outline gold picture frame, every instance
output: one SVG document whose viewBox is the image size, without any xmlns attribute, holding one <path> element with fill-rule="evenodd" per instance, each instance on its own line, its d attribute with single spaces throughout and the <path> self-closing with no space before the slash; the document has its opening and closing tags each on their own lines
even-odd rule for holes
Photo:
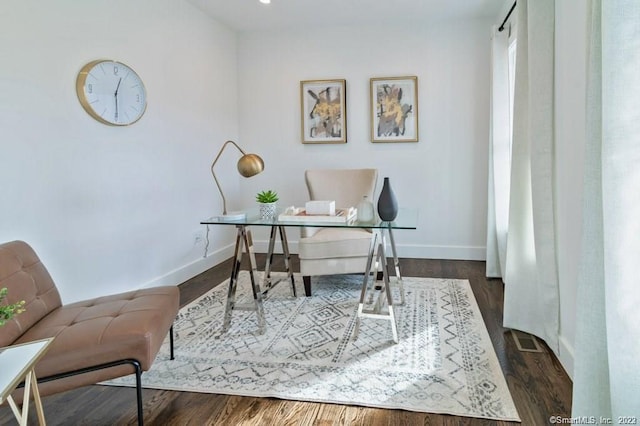
<svg viewBox="0 0 640 426">
<path fill-rule="evenodd" d="M 401 77 L 383 77 L 370 79 L 370 103 L 371 125 L 371 141 L 375 143 L 384 142 L 418 142 L 418 83 L 417 76 L 403 76 Z"/>
<path fill-rule="evenodd" d="M 340 143 L 347 143 L 346 79 L 335 79 L 333 80 L 306 80 L 300 82 L 301 120 L 301 129 L 302 143 L 307 144 Z"/>
</svg>

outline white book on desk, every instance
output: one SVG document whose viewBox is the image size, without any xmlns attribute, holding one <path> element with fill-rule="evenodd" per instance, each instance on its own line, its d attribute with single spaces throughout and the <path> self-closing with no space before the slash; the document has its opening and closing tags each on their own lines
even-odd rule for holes
<svg viewBox="0 0 640 426">
<path fill-rule="evenodd" d="M 356 218 L 357 214 L 357 209 L 353 207 L 347 208 L 337 208 L 334 215 L 318 215 L 308 214 L 304 208 L 288 207 L 283 213 L 279 215 L 278 219 L 279 221 L 300 222 L 322 222 L 345 223 Z"/>
</svg>

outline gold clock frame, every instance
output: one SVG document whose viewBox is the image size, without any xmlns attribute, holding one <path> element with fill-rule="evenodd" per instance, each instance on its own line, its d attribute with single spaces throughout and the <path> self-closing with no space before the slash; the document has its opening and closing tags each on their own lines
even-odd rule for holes
<svg viewBox="0 0 640 426">
<path fill-rule="evenodd" d="M 107 59 L 99 59 L 90 62 L 84 65 L 79 72 L 76 79 L 76 93 L 79 101 L 85 111 L 94 119 L 102 123 L 110 126 L 125 127 L 133 124 L 140 120 L 146 111 L 147 106 L 146 95 L 146 88 L 142 79 L 133 68 L 123 62 Z M 84 87 L 85 83 L 90 71 L 97 65 L 104 62 L 119 64 L 124 66 L 136 74 L 142 86 L 145 96 L 145 101 L 143 110 L 137 119 L 129 123 L 115 123 L 102 118 L 91 106 L 85 94 Z"/>
</svg>

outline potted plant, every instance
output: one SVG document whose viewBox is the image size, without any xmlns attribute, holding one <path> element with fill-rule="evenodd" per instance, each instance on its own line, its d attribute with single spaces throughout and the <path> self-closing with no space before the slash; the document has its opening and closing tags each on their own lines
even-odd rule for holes
<svg viewBox="0 0 640 426">
<path fill-rule="evenodd" d="M 276 192 L 272 190 L 260 191 L 256 196 L 256 200 L 259 204 L 260 208 L 260 218 L 266 220 L 271 219 L 275 216 L 276 210 L 276 203 L 279 198 Z"/>
<path fill-rule="evenodd" d="M 2 288 L 0 291 L 0 326 L 2 326 L 8 321 L 16 315 L 24 311 L 25 300 L 12 304 L 3 304 L 5 298 L 8 291 L 7 288 Z"/>
</svg>

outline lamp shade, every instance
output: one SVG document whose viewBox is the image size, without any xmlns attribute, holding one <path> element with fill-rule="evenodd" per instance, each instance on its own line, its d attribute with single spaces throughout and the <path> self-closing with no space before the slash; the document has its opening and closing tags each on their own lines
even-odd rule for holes
<svg viewBox="0 0 640 426">
<path fill-rule="evenodd" d="M 245 213 L 229 214 L 227 212 L 226 199 L 223 192 L 214 170 L 216 164 L 227 145 L 232 144 L 242 155 L 237 164 L 237 171 L 244 177 L 251 177 L 258 174 L 264 170 L 264 163 L 261 157 L 256 154 L 246 154 L 235 142 L 228 140 L 222 146 L 211 166 L 211 172 L 222 198 L 223 204 L 223 215 L 218 217 L 231 220 L 237 220 L 245 217 Z"/>
<path fill-rule="evenodd" d="M 239 173 L 244 177 L 251 177 L 258 174 L 264 170 L 264 163 L 261 157 L 256 154 L 250 154 L 245 154 L 238 160 L 237 167 Z"/>
</svg>

